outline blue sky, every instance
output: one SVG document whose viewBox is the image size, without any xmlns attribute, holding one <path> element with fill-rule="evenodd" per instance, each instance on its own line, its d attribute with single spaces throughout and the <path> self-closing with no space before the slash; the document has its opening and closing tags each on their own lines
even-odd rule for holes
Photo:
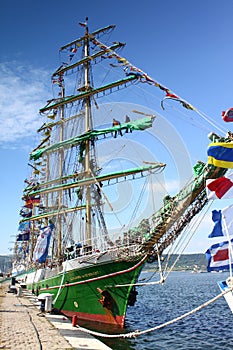
<svg viewBox="0 0 233 350">
<path fill-rule="evenodd" d="M 194 1 L 180 0 L 145 0 L 142 5 L 140 2 L 119 0 L 114 2 L 102 0 L 85 2 L 76 0 L 57 0 L 10 0 L 1 2 L 0 31 L 0 78 L 0 159 L 1 163 L 0 182 L 1 196 L 0 207 L 1 215 L 0 254 L 7 254 L 17 231 L 22 191 L 24 187 L 24 178 L 31 176 L 27 168 L 28 154 L 36 145 L 36 129 L 41 123 L 37 112 L 51 96 L 50 75 L 59 65 L 58 51 L 60 46 L 82 35 L 82 30 L 77 23 L 89 16 L 89 29 L 93 30 L 111 24 L 116 24 L 116 28 L 110 39 L 127 43 L 122 55 L 132 63 L 166 86 L 205 113 L 213 125 L 206 122 L 198 115 L 191 112 L 176 120 L 170 115 L 170 121 L 184 140 L 193 163 L 198 159 L 206 160 L 207 135 L 209 131 L 225 132 L 232 127 L 221 120 L 221 111 L 233 106 L 233 89 L 232 82 L 233 70 L 232 17 L 233 5 L 232 0 L 198 0 Z M 204 230 L 209 228 L 208 221 L 190 248 L 189 252 L 203 252 L 207 247 L 207 241 L 201 238 Z M 192 131 L 186 132 L 188 125 Z"/>
</svg>

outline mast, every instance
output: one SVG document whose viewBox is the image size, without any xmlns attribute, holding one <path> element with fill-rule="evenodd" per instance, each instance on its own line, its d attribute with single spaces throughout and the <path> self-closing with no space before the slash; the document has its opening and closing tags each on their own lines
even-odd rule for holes
<svg viewBox="0 0 233 350">
<path fill-rule="evenodd" d="M 91 199 L 90 184 L 86 188 L 86 231 L 85 229 L 86 235 L 86 242 L 87 246 L 92 246 L 91 227 Z M 90 94 L 85 99 L 85 131 L 88 132 L 91 126 L 91 107 Z M 85 173 L 87 178 L 91 177 L 90 162 L 90 141 L 86 139 L 85 144 Z M 90 63 L 88 59 L 84 65 L 85 76 L 84 85 L 84 91 L 91 91 L 90 80 Z M 84 56 L 86 59 L 89 55 L 89 45 L 88 26 L 86 26 L 86 30 L 84 42 Z M 86 18 L 87 23 L 88 18 Z"/>
<path fill-rule="evenodd" d="M 62 242 L 62 223 L 61 221 L 62 217 L 60 214 L 59 217 L 57 225 L 57 245 L 58 243 L 57 251 L 57 255 L 58 259 L 61 257 L 62 247 L 61 248 Z M 61 123 L 60 128 L 60 133 L 59 137 L 60 141 L 63 141 L 64 135 L 64 122 L 63 124 L 64 118 L 64 106 L 61 106 L 61 110 L 60 119 Z M 62 148 L 61 148 L 59 155 L 59 177 L 62 178 L 63 174 L 64 151 Z M 63 191 L 60 191 L 58 197 L 58 211 L 59 211 L 62 205 Z M 62 82 L 61 87 L 61 97 L 64 98 L 65 94 L 64 84 Z"/>
<path fill-rule="evenodd" d="M 144 130 L 151 127 L 155 116 L 132 121 L 120 125 L 98 130 L 93 130 L 92 111 L 92 98 L 105 95 L 105 91 L 110 93 L 117 91 L 122 87 L 126 87 L 138 80 L 138 75 L 134 72 L 119 80 L 94 88 L 92 72 L 93 59 L 103 59 L 110 54 L 108 50 L 119 49 L 125 45 L 117 42 L 109 48 L 101 48 L 91 56 L 94 33 L 89 33 L 86 17 L 84 36 L 62 47 L 59 51 L 76 52 L 77 48 L 72 46 L 82 47 L 81 59 L 76 62 L 64 63 L 58 68 L 52 76 L 53 82 L 60 86 L 59 97 L 49 100 L 44 108 L 40 109 L 40 113 L 45 113 L 50 118 L 47 112 L 51 111 L 55 116 L 59 110 L 59 117 L 55 122 L 43 124 L 39 131 L 49 128 L 54 130 L 52 142 L 47 146 L 44 139 L 37 148 L 32 151 L 30 158 L 35 161 L 42 156 L 47 156 L 51 161 L 50 168 L 56 171 L 55 177 L 49 174 L 46 181 L 40 184 L 39 193 L 47 198 L 46 209 L 41 213 L 36 213 L 29 219 L 33 221 L 44 219 L 48 223 L 50 218 L 56 217 L 56 257 L 60 259 L 63 251 L 62 245 L 72 238 L 73 233 L 70 228 L 71 222 L 75 222 L 77 216 L 75 212 L 81 211 L 82 214 L 85 210 L 85 215 L 81 215 L 83 221 L 81 226 L 85 233 L 83 238 L 83 230 L 81 230 L 81 239 L 89 252 L 94 243 L 92 224 L 96 221 L 103 233 L 107 235 L 107 230 L 102 213 L 102 206 L 101 195 L 98 185 L 103 181 L 116 180 L 129 175 L 134 179 L 134 174 L 153 170 L 144 168 L 130 169 L 124 172 L 100 175 L 101 170 L 97 166 L 94 142 L 102 136 L 102 138 L 109 137 L 120 128 L 124 130 Z M 69 87 L 65 90 L 63 77 L 74 73 L 74 67 L 80 74 L 78 92 L 74 94 Z M 82 111 L 74 116 L 66 113 L 66 108 L 78 108 L 72 105 L 77 105 Z M 110 30 L 114 27 L 110 26 L 99 30 L 97 34 Z M 74 131 L 70 124 L 80 116 Z M 82 192 L 82 198 L 77 197 L 75 187 Z M 62 233 L 67 224 L 68 229 Z M 164 163 L 158 167 L 164 167 Z"/>
</svg>

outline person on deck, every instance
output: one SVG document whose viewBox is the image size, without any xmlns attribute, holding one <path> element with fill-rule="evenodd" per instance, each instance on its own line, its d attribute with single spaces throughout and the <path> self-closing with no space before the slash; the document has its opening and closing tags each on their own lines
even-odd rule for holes
<svg viewBox="0 0 233 350">
<path fill-rule="evenodd" d="M 125 118 L 125 123 L 129 123 L 130 121 L 130 119 L 128 115 L 126 115 Z M 132 134 L 132 130 L 129 128 L 130 129 L 126 128 L 126 133 L 128 133 L 128 129 Z"/>
<path fill-rule="evenodd" d="M 113 122 L 112 124 L 113 128 L 115 126 L 120 126 L 121 125 L 120 121 L 117 120 L 113 118 Z M 121 129 L 119 129 L 118 132 L 122 137 L 123 135 Z M 117 136 L 117 131 L 116 129 L 114 136 L 115 139 Z"/>
</svg>

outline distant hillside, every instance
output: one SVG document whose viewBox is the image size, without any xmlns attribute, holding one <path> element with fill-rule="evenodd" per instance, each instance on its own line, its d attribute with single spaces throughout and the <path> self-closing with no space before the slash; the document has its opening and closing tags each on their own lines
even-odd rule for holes
<svg viewBox="0 0 233 350">
<path fill-rule="evenodd" d="M 12 255 L 0 255 L 0 271 L 3 272 L 7 272 L 11 269 L 12 263 Z"/>
<path fill-rule="evenodd" d="M 187 270 L 206 271 L 207 262 L 206 259 L 205 254 L 182 254 L 178 260 L 174 268 L 174 270 Z M 177 259 L 178 255 L 174 254 L 176 255 L 171 256 L 169 262 L 169 266 L 173 266 L 172 265 L 175 261 Z M 165 255 L 163 256 L 164 262 L 162 259 L 162 267 L 164 263 L 166 263 L 167 256 Z M 153 268 L 153 266 L 156 262 L 151 264 L 147 264 L 147 268 Z"/>
<path fill-rule="evenodd" d="M 205 254 L 182 254 L 176 265 L 177 270 L 178 269 L 191 270 L 195 269 L 198 270 L 206 270 L 207 263 L 206 259 Z M 177 257 L 177 255 L 174 255 L 171 260 L 175 261 L 175 260 Z"/>
<path fill-rule="evenodd" d="M 207 265 L 206 261 L 205 254 L 182 254 L 175 267 L 175 270 L 194 270 L 192 269 L 199 270 L 206 270 L 206 265 Z M 8 272 L 11 268 L 12 262 L 12 256 L 0 255 L 0 271 L 4 272 Z M 170 267 L 177 257 L 177 255 L 171 256 Z M 154 263 L 150 264 L 148 264 L 147 268 L 153 268 Z M 166 256 L 163 257 L 166 259 Z"/>
</svg>

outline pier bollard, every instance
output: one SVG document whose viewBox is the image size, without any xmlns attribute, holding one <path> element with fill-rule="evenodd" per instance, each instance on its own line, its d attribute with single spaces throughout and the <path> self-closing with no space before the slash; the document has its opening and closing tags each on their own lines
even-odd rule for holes
<svg viewBox="0 0 233 350">
<path fill-rule="evenodd" d="M 45 311 L 47 312 L 51 312 L 52 310 L 52 295 L 47 295 L 45 299 Z"/>
<path fill-rule="evenodd" d="M 41 312 L 45 312 L 45 299 L 41 299 L 40 302 L 41 302 L 40 306 L 40 310 Z"/>
<path fill-rule="evenodd" d="M 22 288 L 20 285 L 17 290 L 17 296 L 22 296 Z"/>
<path fill-rule="evenodd" d="M 38 296 L 38 299 L 41 303 L 40 308 L 41 312 L 51 312 L 52 308 L 52 294 L 48 293 L 42 293 Z"/>
<path fill-rule="evenodd" d="M 72 325 L 74 328 L 77 324 L 77 315 L 73 315 L 72 320 Z"/>
<path fill-rule="evenodd" d="M 17 287 L 15 285 L 11 285 L 10 288 L 10 293 L 17 294 Z"/>
</svg>

